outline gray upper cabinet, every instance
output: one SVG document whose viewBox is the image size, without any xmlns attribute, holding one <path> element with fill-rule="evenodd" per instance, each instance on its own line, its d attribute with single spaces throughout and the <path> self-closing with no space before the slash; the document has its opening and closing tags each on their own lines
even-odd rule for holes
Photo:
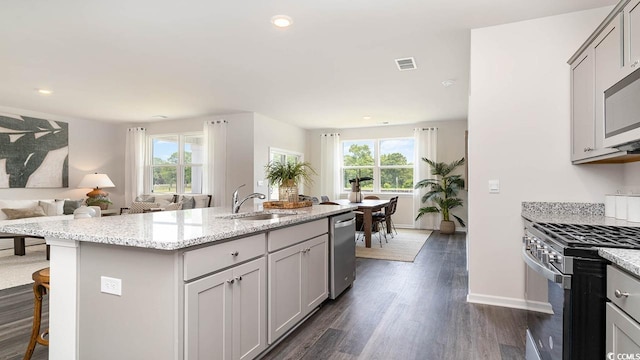
<svg viewBox="0 0 640 360">
<path fill-rule="evenodd" d="M 604 135 L 604 91 L 619 79 L 622 68 L 622 14 L 619 14 L 605 27 L 586 49 L 571 64 L 571 99 L 572 121 L 572 153 L 571 159 L 574 164 L 601 161 L 626 154 L 616 149 L 606 148 L 603 145 Z"/>
<path fill-rule="evenodd" d="M 628 74 L 637 69 L 640 68 L 640 0 L 632 0 L 625 6 L 623 11 L 624 21 L 624 48 L 625 52 L 624 61 L 624 75 Z"/>
<path fill-rule="evenodd" d="M 595 147 L 594 118 L 594 77 L 593 58 L 592 51 L 586 50 L 571 67 L 571 97 L 572 101 L 571 105 L 572 125 L 572 161 L 578 161 L 587 158 L 591 155 L 590 151 Z"/>
<path fill-rule="evenodd" d="M 640 57 L 640 0 L 622 0 L 569 61 L 571 68 L 571 160 L 573 164 L 590 163 L 608 163 L 638 161 L 639 157 L 617 149 L 604 147 L 604 91 L 613 85 L 640 65 L 636 62 Z"/>
</svg>

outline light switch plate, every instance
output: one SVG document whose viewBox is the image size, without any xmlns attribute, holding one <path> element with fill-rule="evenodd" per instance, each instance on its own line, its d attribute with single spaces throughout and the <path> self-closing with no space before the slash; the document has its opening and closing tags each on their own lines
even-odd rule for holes
<svg viewBox="0 0 640 360">
<path fill-rule="evenodd" d="M 122 295 L 122 280 L 120 279 L 103 276 L 101 276 L 101 292 L 115 295 L 120 296 Z"/>
<path fill-rule="evenodd" d="M 500 187 L 499 180 L 489 180 L 488 183 L 489 189 L 489 193 L 499 193 L 500 191 Z"/>
</svg>

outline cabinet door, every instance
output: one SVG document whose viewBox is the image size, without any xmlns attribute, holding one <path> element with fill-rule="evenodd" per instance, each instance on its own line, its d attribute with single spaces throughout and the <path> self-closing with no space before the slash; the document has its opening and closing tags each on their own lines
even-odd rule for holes
<svg viewBox="0 0 640 360">
<path fill-rule="evenodd" d="M 625 44 L 625 67 L 627 68 L 626 73 L 629 73 L 637 69 L 640 69 L 640 0 L 632 0 L 625 6 L 624 11 Z"/>
<path fill-rule="evenodd" d="M 595 101 L 594 105 L 595 113 L 595 145 L 594 155 L 600 155 L 595 154 L 597 150 L 608 152 L 615 152 L 615 149 L 603 149 L 603 142 L 605 133 L 604 120 L 604 91 L 617 82 L 622 76 L 622 47 L 621 14 L 607 26 L 594 42 L 594 60 L 595 78 L 594 82 L 595 92 Z"/>
<path fill-rule="evenodd" d="M 304 278 L 304 313 L 305 315 L 322 303 L 328 296 L 328 235 L 322 235 L 322 236 L 312 239 L 303 243 L 303 262 L 304 266 L 303 270 Z"/>
<path fill-rule="evenodd" d="M 211 360 L 232 359 L 232 340 L 231 336 L 232 320 L 232 271 L 228 270 L 190 283 L 185 286 L 185 360 Z"/>
<path fill-rule="evenodd" d="M 594 107 L 594 80 L 593 55 L 591 49 L 589 49 L 571 66 L 571 95 L 572 137 L 572 161 L 590 157 L 590 152 L 595 148 Z"/>
<path fill-rule="evenodd" d="M 302 298 L 302 244 L 298 244 L 278 251 L 269 255 L 268 297 L 269 299 L 269 343 L 271 344 L 290 329 L 303 317 Z"/>
<path fill-rule="evenodd" d="M 616 357 L 620 354 L 640 354 L 640 325 L 634 320 L 611 303 L 606 303 L 606 353 L 614 353 L 614 359 L 626 357 Z M 635 359 L 635 357 L 630 357 L 630 359 Z"/>
<path fill-rule="evenodd" d="M 233 288 L 233 359 L 253 359 L 266 348 L 267 312 L 266 289 L 266 258 L 261 258 L 233 268 L 233 277 L 235 281 Z"/>
</svg>

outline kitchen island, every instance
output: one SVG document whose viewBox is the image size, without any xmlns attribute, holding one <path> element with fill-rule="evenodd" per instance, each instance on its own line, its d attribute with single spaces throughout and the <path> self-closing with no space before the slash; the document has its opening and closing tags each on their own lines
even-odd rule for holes
<svg viewBox="0 0 640 360">
<path fill-rule="evenodd" d="M 49 359 L 251 359 L 262 353 L 312 313 L 328 296 L 328 217 L 353 210 L 353 206 L 322 205 L 288 211 L 278 210 L 259 213 L 279 213 L 279 218 L 250 220 L 252 213 L 232 214 L 228 209 L 210 208 L 137 214 L 122 216 L 1 226 L 0 231 L 44 237 L 51 247 L 50 338 Z"/>
</svg>

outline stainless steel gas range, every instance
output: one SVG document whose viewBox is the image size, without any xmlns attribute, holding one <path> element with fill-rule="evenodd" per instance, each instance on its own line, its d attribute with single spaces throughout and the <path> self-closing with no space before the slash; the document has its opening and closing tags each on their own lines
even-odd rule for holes
<svg viewBox="0 0 640 360">
<path fill-rule="evenodd" d="M 527 359 L 563 360 L 576 359 L 584 360 L 605 358 L 605 337 L 606 261 L 598 256 L 597 248 L 602 247 L 625 248 L 640 248 L 640 228 L 594 225 L 557 224 L 551 223 L 533 223 L 525 219 L 525 233 L 523 240 L 522 257 L 529 268 L 547 279 L 548 299 L 554 314 L 529 313 L 527 320 Z"/>
</svg>

